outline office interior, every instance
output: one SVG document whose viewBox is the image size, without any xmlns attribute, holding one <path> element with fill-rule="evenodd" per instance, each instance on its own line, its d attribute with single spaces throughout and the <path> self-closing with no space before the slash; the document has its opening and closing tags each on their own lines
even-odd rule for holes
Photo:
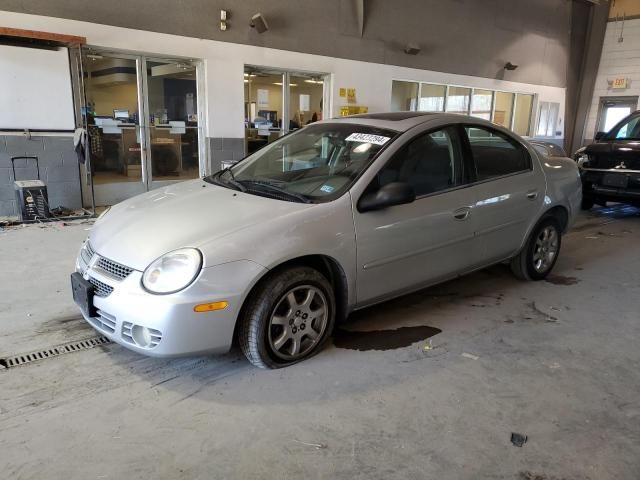
<svg viewBox="0 0 640 480">
<path fill-rule="evenodd" d="M 323 119 L 323 100 L 326 74 L 303 73 L 260 67 L 246 66 L 244 73 L 244 82 L 245 150 L 248 155 L 252 153 L 287 133 L 319 120 Z"/>
<path fill-rule="evenodd" d="M 146 58 L 129 58 L 102 53 L 90 53 L 85 56 L 85 83 L 86 105 L 83 112 L 86 116 L 91 143 L 91 162 L 94 186 L 126 182 L 161 181 L 175 181 L 199 177 L 199 138 L 196 66 L 186 62 Z M 148 158 L 146 175 L 143 175 L 143 144 Z M 144 62 L 144 69 L 138 69 L 138 64 Z"/>
</svg>

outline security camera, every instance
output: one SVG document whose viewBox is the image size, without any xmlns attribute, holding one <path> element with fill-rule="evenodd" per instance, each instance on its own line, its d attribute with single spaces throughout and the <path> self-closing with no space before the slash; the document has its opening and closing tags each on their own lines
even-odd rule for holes
<svg viewBox="0 0 640 480">
<path fill-rule="evenodd" d="M 417 55 L 421 50 L 419 46 L 415 44 L 409 44 L 405 47 L 404 52 L 409 55 Z"/>
<path fill-rule="evenodd" d="M 250 26 L 256 29 L 257 32 L 261 34 L 269 30 L 269 27 L 265 17 L 260 13 L 258 13 L 252 16 Z"/>
</svg>

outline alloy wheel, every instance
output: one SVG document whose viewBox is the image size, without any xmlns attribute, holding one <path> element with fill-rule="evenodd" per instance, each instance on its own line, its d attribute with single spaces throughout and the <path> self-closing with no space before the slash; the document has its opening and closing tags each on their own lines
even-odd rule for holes
<svg viewBox="0 0 640 480">
<path fill-rule="evenodd" d="M 558 232 L 553 226 L 549 225 L 543 228 L 536 239 L 533 254 L 533 266 L 536 272 L 540 273 L 544 273 L 551 268 L 558 252 Z"/>
<path fill-rule="evenodd" d="M 301 285 L 291 289 L 282 296 L 272 313 L 268 327 L 268 337 L 269 345 L 275 355 L 284 360 L 292 361 L 300 358 L 311 352 L 324 336 L 329 316 L 329 309 L 326 297 L 319 288 L 309 285 Z"/>
</svg>

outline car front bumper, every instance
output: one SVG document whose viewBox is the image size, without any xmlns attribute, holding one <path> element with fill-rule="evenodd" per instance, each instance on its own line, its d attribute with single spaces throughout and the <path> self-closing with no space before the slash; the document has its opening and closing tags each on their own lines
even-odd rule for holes
<svg viewBox="0 0 640 480">
<path fill-rule="evenodd" d="M 265 269 L 256 263 L 245 260 L 204 268 L 194 283 L 181 292 L 167 295 L 157 295 L 147 292 L 141 285 L 142 272 L 132 271 L 125 279 L 117 279 L 96 267 L 93 260 L 85 269 L 80 258 L 76 270 L 99 287 L 95 289 L 97 293 L 92 300 L 97 314 L 93 316 L 81 311 L 86 321 L 107 338 L 129 349 L 148 356 L 168 357 L 227 352 L 231 346 L 237 317 L 246 294 L 257 278 L 261 276 Z M 228 302 L 227 308 L 209 312 L 195 312 L 194 307 L 199 304 L 222 301 Z M 133 332 L 139 331 L 145 326 L 151 341 L 148 345 L 137 340 Z"/>
<path fill-rule="evenodd" d="M 601 169 L 582 169 L 581 175 L 583 186 L 583 197 L 588 198 L 615 201 L 627 201 L 635 203 L 640 203 L 640 171 L 631 170 Z"/>
</svg>

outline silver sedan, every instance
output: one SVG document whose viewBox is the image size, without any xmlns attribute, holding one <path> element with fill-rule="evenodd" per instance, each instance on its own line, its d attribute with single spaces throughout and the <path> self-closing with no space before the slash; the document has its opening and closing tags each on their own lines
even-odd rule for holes
<svg viewBox="0 0 640 480">
<path fill-rule="evenodd" d="M 155 190 L 116 205 L 98 219 L 81 249 L 72 279 L 73 296 L 88 323 L 112 340 L 139 353 L 160 357 L 228 351 L 235 337 L 250 362 L 262 368 L 279 368 L 317 354 L 336 323 L 354 311 L 507 260 L 518 279 L 540 280 L 550 273 L 560 253 L 561 237 L 573 221 L 580 204 L 581 185 L 576 164 L 568 159 L 543 156 L 519 136 L 486 121 L 457 115 L 401 112 L 365 115 L 315 123 L 278 140 L 236 164 L 213 175 Z"/>
</svg>

